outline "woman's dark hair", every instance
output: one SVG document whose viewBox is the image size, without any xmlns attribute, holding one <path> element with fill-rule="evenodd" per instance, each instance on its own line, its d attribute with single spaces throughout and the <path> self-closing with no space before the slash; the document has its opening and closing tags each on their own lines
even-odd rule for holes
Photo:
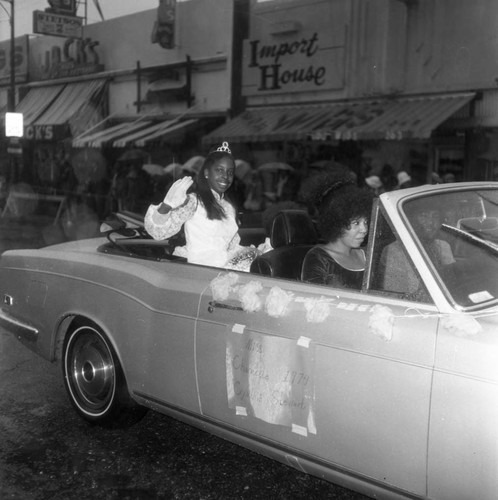
<svg viewBox="0 0 498 500">
<path fill-rule="evenodd" d="M 206 210 L 208 219 L 212 220 L 216 219 L 221 220 L 227 217 L 223 208 L 218 202 L 213 193 L 206 177 L 205 172 L 211 168 L 216 162 L 224 158 L 228 158 L 233 164 L 235 169 L 235 162 L 232 154 L 226 151 L 219 151 L 215 150 L 208 154 L 203 164 L 196 177 L 195 186 L 192 191 L 196 193 L 200 201 Z M 233 205 L 233 203 L 228 192 L 224 192 L 224 198 Z"/>
<path fill-rule="evenodd" d="M 337 179 L 332 177 L 325 180 L 321 190 L 317 195 L 316 201 L 319 212 L 317 221 L 317 225 L 322 238 L 328 241 L 335 241 L 350 227 L 353 220 L 363 217 L 368 218 L 370 217 L 374 195 L 368 190 L 357 186 L 354 181 L 349 178 Z"/>
</svg>

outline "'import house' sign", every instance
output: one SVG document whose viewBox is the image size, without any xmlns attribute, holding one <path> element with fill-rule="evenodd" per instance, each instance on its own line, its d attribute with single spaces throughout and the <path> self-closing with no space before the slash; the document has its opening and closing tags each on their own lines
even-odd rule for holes
<svg viewBox="0 0 498 500">
<path fill-rule="evenodd" d="M 330 90 L 343 88 L 345 71 L 344 64 L 344 45 L 334 44 L 331 37 L 326 33 L 321 33 L 313 31 L 302 31 L 292 36 L 288 36 L 283 39 L 267 36 L 255 39 L 244 40 L 243 85 L 243 95 L 252 96 L 268 94 L 297 92 L 319 90 Z"/>
</svg>

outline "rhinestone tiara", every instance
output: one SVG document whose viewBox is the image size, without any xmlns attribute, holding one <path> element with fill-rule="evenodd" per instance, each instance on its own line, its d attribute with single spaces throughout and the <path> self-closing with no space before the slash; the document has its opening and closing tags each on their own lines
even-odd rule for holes
<svg viewBox="0 0 498 500">
<path fill-rule="evenodd" d="M 230 154 L 231 154 L 231 150 L 230 150 L 228 142 L 224 141 L 221 146 L 216 149 L 217 152 L 226 152 Z"/>
</svg>

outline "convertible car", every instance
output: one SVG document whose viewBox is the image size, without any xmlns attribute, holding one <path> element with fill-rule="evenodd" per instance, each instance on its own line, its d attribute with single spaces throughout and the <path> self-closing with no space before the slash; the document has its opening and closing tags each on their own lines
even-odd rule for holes
<svg viewBox="0 0 498 500">
<path fill-rule="evenodd" d="M 156 242 L 147 237 L 140 224 L 127 217 L 108 225 L 102 238 L 70 242 L 34 250 L 9 250 L 0 259 L 1 324 L 48 361 L 60 363 L 69 399 L 79 415 L 91 423 L 107 426 L 132 425 L 149 409 L 162 412 L 309 473 L 375 498 L 473 499 L 496 500 L 498 493 L 498 183 L 462 183 L 419 187 L 382 194 L 374 203 L 366 247 L 367 265 L 361 290 L 342 289 L 301 282 L 300 268 L 305 252 L 320 239 L 306 211 L 281 211 L 274 219 L 270 237 L 273 249 L 255 259 L 249 273 L 190 264 L 172 254 L 175 241 Z"/>
</svg>

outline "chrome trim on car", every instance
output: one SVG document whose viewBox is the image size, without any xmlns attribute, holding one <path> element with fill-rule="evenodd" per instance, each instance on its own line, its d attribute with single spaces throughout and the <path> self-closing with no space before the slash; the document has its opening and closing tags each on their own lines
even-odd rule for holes
<svg viewBox="0 0 498 500">
<path fill-rule="evenodd" d="M 211 314 L 214 310 L 214 308 L 220 308 L 239 311 L 243 311 L 243 308 L 239 306 L 235 306 L 227 304 L 222 303 L 217 301 L 210 301 L 209 303 L 208 310 Z"/>
<path fill-rule="evenodd" d="M 4 311 L 5 310 L 0 309 L 0 326 L 4 327 L 10 332 L 16 335 L 21 339 L 33 343 L 37 341 L 39 331 L 34 327 L 15 318 Z"/>
</svg>

